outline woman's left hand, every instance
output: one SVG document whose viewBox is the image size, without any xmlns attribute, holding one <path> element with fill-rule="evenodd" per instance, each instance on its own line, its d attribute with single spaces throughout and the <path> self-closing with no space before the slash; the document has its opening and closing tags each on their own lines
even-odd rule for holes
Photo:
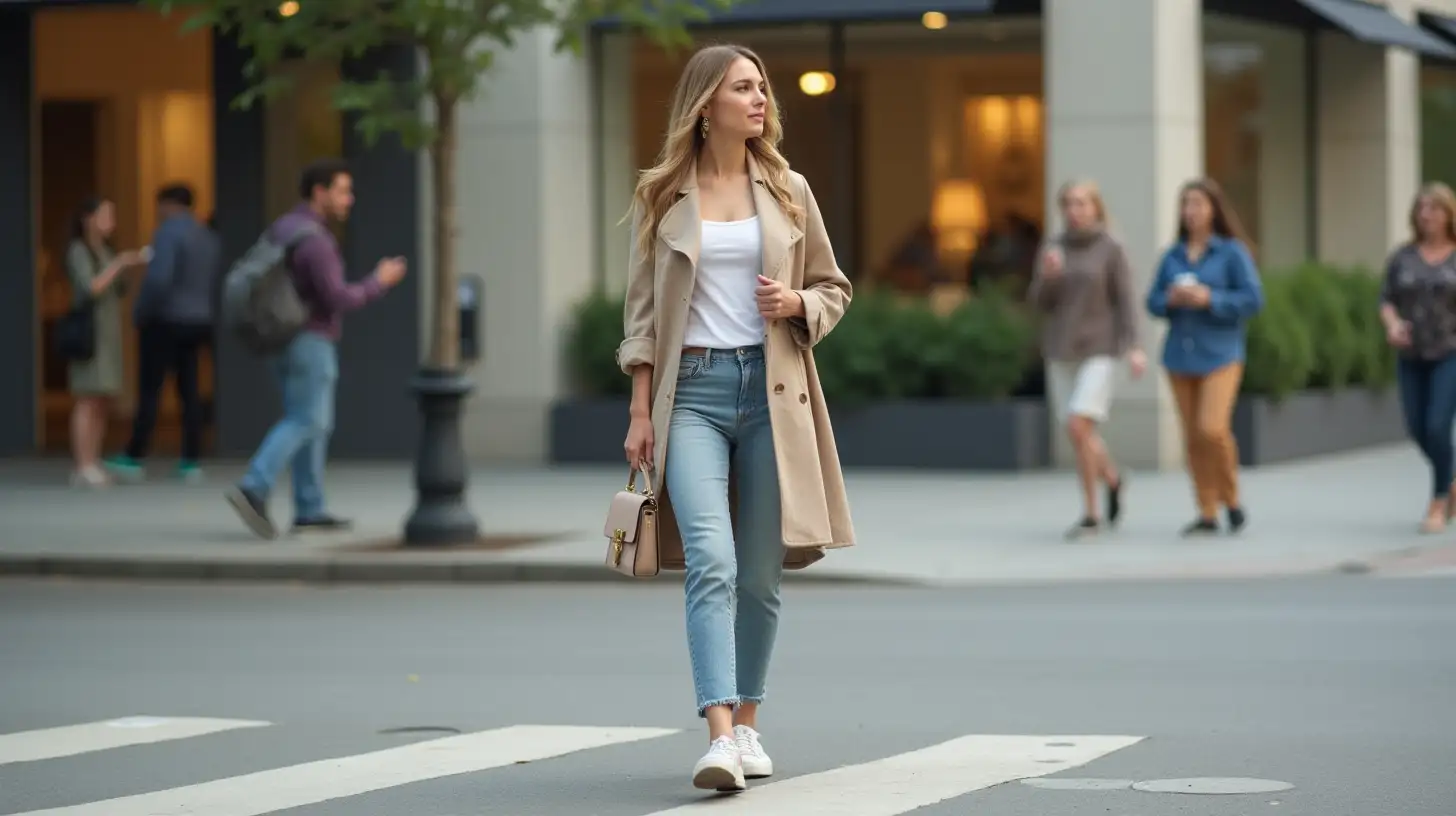
<svg viewBox="0 0 1456 816">
<path fill-rule="evenodd" d="M 1190 308 L 1201 309 L 1207 309 L 1211 302 L 1211 290 L 1205 284 L 1196 284 L 1180 288 L 1182 289 L 1179 305 Z"/>
<path fill-rule="evenodd" d="M 802 297 L 796 290 L 789 289 L 779 282 L 758 274 L 759 285 L 756 290 L 756 301 L 759 312 L 765 319 L 784 319 L 804 316 L 804 305 Z"/>
</svg>

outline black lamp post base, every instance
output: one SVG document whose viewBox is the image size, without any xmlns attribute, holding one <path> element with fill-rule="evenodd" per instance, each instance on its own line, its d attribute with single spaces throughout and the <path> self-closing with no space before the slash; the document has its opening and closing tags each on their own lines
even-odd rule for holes
<svg viewBox="0 0 1456 816">
<path fill-rule="evenodd" d="M 463 402 L 473 388 L 468 379 L 454 370 L 422 369 L 411 383 L 420 403 L 423 422 L 415 464 L 416 503 L 404 527 L 405 546 L 443 546 L 472 543 L 479 537 L 479 524 L 466 503 L 468 469 L 465 459 L 461 426 Z"/>
</svg>

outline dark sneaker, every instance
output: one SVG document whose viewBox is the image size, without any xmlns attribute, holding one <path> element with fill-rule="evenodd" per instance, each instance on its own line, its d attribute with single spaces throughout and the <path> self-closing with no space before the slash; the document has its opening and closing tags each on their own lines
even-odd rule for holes
<svg viewBox="0 0 1456 816">
<path fill-rule="evenodd" d="M 295 520 L 293 527 L 294 533 L 321 532 L 340 532 L 352 529 L 352 521 L 326 514 L 315 518 Z"/>
<path fill-rule="evenodd" d="M 1215 520 L 1205 519 L 1200 519 L 1185 527 L 1180 534 L 1185 537 L 1191 537 L 1212 535 L 1216 535 L 1220 532 L 1218 524 Z"/>
<path fill-rule="evenodd" d="M 1125 474 L 1119 474 L 1117 483 L 1105 486 L 1106 513 L 1109 526 L 1117 525 L 1122 509 L 1121 496 L 1126 479 Z"/>
<path fill-rule="evenodd" d="M 265 500 L 261 497 L 238 486 L 234 486 L 225 492 L 225 498 L 248 527 L 259 537 L 270 540 L 276 539 L 278 535 L 276 527 L 269 516 Z"/>
<path fill-rule="evenodd" d="M 1247 522 L 1245 511 L 1240 507 L 1229 507 L 1227 511 L 1228 522 L 1231 533 L 1237 533 L 1241 531 Z"/>
<path fill-rule="evenodd" d="M 1101 526 L 1098 520 L 1090 518 L 1084 518 L 1066 532 L 1065 537 L 1069 540 L 1073 540 L 1084 537 L 1094 535 L 1100 532 Z"/>
</svg>

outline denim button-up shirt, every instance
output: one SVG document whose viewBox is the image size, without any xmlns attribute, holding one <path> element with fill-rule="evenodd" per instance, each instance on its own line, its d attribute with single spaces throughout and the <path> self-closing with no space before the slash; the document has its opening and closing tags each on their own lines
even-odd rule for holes
<svg viewBox="0 0 1456 816">
<path fill-rule="evenodd" d="M 1180 241 L 1164 253 L 1147 296 L 1147 309 L 1154 316 L 1168 319 L 1168 330 L 1164 344 L 1162 363 L 1169 373 L 1200 376 L 1245 359 L 1245 333 L 1247 320 L 1263 309 L 1264 297 L 1257 269 L 1247 248 L 1240 241 L 1215 236 L 1211 238 L 1205 251 L 1196 263 L 1189 259 L 1186 245 Z M 1190 273 L 1210 289 L 1210 303 L 1206 309 L 1168 306 L 1168 290 L 1178 278 Z"/>
</svg>

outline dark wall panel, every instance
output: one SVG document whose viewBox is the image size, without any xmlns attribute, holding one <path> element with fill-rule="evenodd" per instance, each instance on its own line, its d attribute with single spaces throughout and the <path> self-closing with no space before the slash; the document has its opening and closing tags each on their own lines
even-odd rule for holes
<svg viewBox="0 0 1456 816">
<path fill-rule="evenodd" d="M 382 299 L 344 318 L 335 429 L 330 445 L 331 459 L 391 459 L 412 457 L 418 421 L 408 382 L 418 362 L 418 175 L 415 154 L 388 138 L 367 149 L 347 120 L 344 133 L 345 154 L 355 178 L 356 202 L 344 239 L 346 273 L 351 280 L 369 274 L 380 257 L 402 255 L 410 261 L 411 275 Z M 260 108 L 240 112 L 230 108 L 230 102 L 243 88 L 241 72 L 245 57 L 233 41 L 219 38 L 214 50 L 217 117 L 218 194 L 217 220 L 229 263 L 245 252 L 275 214 L 264 213 L 264 111 Z M 218 415 L 218 454 L 229 458 L 250 456 L 281 412 L 280 397 L 265 364 L 224 335 L 219 337 Z M 388 51 L 345 67 L 348 74 L 375 76 L 380 68 L 411 73 L 414 65 L 408 51 Z"/>
<path fill-rule="evenodd" d="M 232 100 L 245 88 L 241 75 L 245 56 L 232 38 L 216 35 L 214 45 L 214 101 L 216 112 L 216 220 L 223 248 L 225 265 L 236 259 L 257 239 L 265 225 L 264 113 L 260 107 L 240 111 L 231 107 Z M 217 371 L 215 391 L 217 456 L 229 458 L 250 456 L 269 426 L 278 418 L 281 402 L 264 362 L 241 347 L 225 332 L 219 332 L 217 339 Z"/>
<path fill-rule="evenodd" d="M 0 455 L 31 455 L 36 449 L 37 373 L 37 306 L 33 244 L 34 203 L 32 192 L 31 98 L 33 83 L 32 15 L 28 8 L 0 8 L 0 181 L 0 254 L 4 261 L 0 268 L 0 370 L 5 385 L 0 390 Z"/>
<path fill-rule="evenodd" d="M 418 154 L 405 148 L 392 136 L 384 137 L 368 148 L 347 116 L 344 135 L 345 152 L 354 174 L 356 201 L 347 230 L 345 253 L 351 279 L 369 274 L 381 257 L 404 256 L 411 269 L 405 280 L 382 298 L 345 318 L 340 352 L 340 375 L 334 436 L 329 450 L 337 458 L 412 458 L 418 426 L 417 408 L 408 385 L 420 361 L 419 288 L 420 259 Z M 344 66 L 345 76 L 373 79 L 383 70 L 401 78 L 414 75 L 414 55 L 407 47 L 384 50 Z"/>
</svg>

